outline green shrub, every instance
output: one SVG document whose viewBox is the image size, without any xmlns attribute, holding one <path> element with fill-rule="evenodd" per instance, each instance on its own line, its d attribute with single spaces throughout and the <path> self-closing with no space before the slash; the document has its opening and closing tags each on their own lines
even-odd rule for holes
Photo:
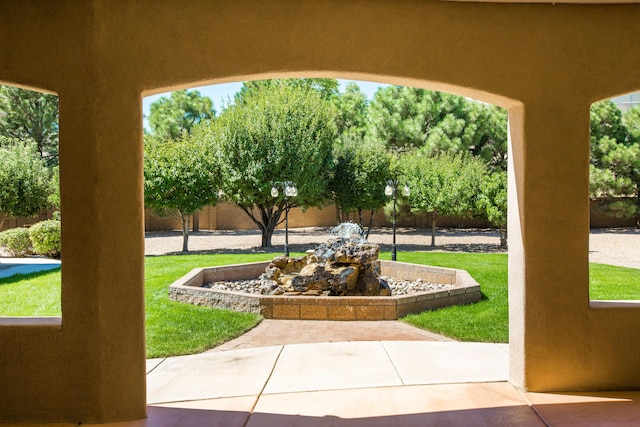
<svg viewBox="0 0 640 427">
<path fill-rule="evenodd" d="M 19 227 L 19 228 L 10 229 L 0 233 L 0 246 L 5 248 L 12 257 L 23 257 L 31 254 L 33 250 L 32 247 L 29 230 L 26 228 Z"/>
<path fill-rule="evenodd" d="M 29 230 L 29 236 L 35 253 L 41 255 L 50 257 L 59 258 L 61 251 L 61 228 L 60 221 L 54 220 L 46 220 L 33 225 Z"/>
</svg>

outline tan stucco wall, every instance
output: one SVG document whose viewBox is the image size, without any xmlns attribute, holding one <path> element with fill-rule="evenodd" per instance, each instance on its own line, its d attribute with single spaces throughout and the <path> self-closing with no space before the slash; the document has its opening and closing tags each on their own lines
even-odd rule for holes
<svg viewBox="0 0 640 427">
<path fill-rule="evenodd" d="M 529 390 L 572 390 L 640 387 L 640 358 L 635 340 L 640 334 L 639 307 L 590 308 L 588 297 L 588 107 L 593 101 L 640 89 L 640 57 L 635 54 L 640 46 L 640 8 L 636 5 L 488 4 L 406 0 L 287 1 L 194 0 L 187 2 L 71 0 L 0 1 L 0 82 L 58 93 L 60 101 L 60 158 L 63 229 L 62 320 L 46 324 L 3 320 L 0 326 L 0 384 L 0 413 L 2 420 L 71 421 L 105 421 L 145 417 L 143 259 L 142 134 L 141 97 L 187 86 L 280 76 L 326 76 L 379 81 L 444 90 L 509 107 L 511 141 L 509 294 L 510 302 L 511 382 Z M 551 207 L 559 214 L 551 218 Z"/>
<path fill-rule="evenodd" d="M 214 206 L 208 206 L 199 211 L 199 225 L 201 230 L 254 230 L 258 228 L 243 210 L 230 203 L 221 203 Z M 292 208 L 289 213 L 289 228 L 306 227 L 332 227 L 337 225 L 336 209 L 332 204 L 321 208 L 311 208 L 304 210 L 297 208 Z M 181 230 L 181 223 L 179 218 L 175 216 L 156 216 L 151 210 L 145 209 L 145 231 Z M 461 225 L 468 227 L 488 227 L 487 221 L 470 218 L 442 217 L 437 223 L 439 227 L 457 227 Z M 430 226 L 426 218 L 412 218 L 398 218 L 397 223 L 398 227 L 420 227 L 424 228 Z M 374 214 L 373 227 L 389 227 L 393 224 L 386 218 L 381 209 Z M 343 215 L 342 220 L 359 222 L 357 211 L 348 215 Z M 363 222 L 366 227 L 369 222 L 370 212 L 366 210 L 363 214 Z M 284 228 L 283 222 L 277 228 Z M 285 221 L 283 215 L 280 221 Z"/>
</svg>

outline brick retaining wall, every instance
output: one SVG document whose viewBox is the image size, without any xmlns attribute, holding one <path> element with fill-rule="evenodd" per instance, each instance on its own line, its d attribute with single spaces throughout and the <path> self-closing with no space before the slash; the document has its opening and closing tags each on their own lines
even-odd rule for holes
<svg viewBox="0 0 640 427">
<path fill-rule="evenodd" d="M 217 281 L 230 281 L 257 278 L 270 262 L 262 262 L 195 269 L 172 284 L 169 289 L 169 299 L 188 303 L 260 314 L 269 319 L 334 320 L 395 320 L 409 314 L 450 306 L 474 303 L 481 299 L 480 285 L 464 270 L 452 269 L 389 261 L 378 261 L 382 275 L 403 279 L 414 280 L 420 278 L 428 282 L 455 285 L 455 288 L 423 292 L 407 295 L 383 297 L 289 296 L 272 296 L 215 290 L 201 287 L 206 283 Z"/>
</svg>

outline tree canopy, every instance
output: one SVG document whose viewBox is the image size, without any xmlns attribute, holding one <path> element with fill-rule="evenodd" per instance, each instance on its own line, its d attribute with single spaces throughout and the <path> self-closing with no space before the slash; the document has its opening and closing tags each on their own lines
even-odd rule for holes
<svg viewBox="0 0 640 427">
<path fill-rule="evenodd" d="M 476 205 L 476 199 L 480 193 L 481 185 L 487 166 L 478 158 L 465 153 L 452 154 L 448 153 L 441 153 L 434 156 L 428 156 L 417 152 L 412 154 L 403 156 L 401 164 L 402 173 L 411 189 L 411 194 L 406 200 L 410 207 L 412 213 L 420 215 L 427 215 L 431 222 L 432 232 L 431 246 L 435 246 L 435 232 L 437 219 L 444 216 L 466 216 L 474 212 Z"/>
<path fill-rule="evenodd" d="M 191 133 L 193 127 L 199 123 L 213 119 L 215 115 L 215 111 L 211 99 L 201 95 L 199 91 L 193 90 L 189 91 L 185 90 L 179 90 L 171 93 L 170 97 L 163 97 L 151 104 L 149 118 L 149 124 L 155 137 L 164 140 L 171 139 L 176 140 L 180 138 L 183 132 Z"/>
<path fill-rule="evenodd" d="M 610 211 L 614 214 L 625 217 L 638 217 L 640 213 L 640 105 L 623 114 L 612 101 L 607 100 L 595 103 L 591 106 L 590 115 L 590 194 L 592 198 L 603 200 Z"/>
<path fill-rule="evenodd" d="M 384 191 L 387 182 L 391 177 L 390 167 L 391 161 L 390 156 L 386 151 L 383 146 L 374 142 L 363 142 L 363 137 L 355 127 L 350 131 L 346 132 L 340 142 L 334 149 L 334 174 L 329 184 L 332 194 L 332 199 L 336 207 L 345 213 L 358 211 L 360 227 L 364 228 L 362 212 L 366 210 L 371 212 L 366 234 L 369 235 L 375 211 L 385 205 L 387 201 Z"/>
<path fill-rule="evenodd" d="M 313 90 L 319 93 L 321 98 L 328 101 L 339 95 L 339 85 L 337 79 L 325 78 L 289 78 L 285 79 L 272 79 L 248 81 L 243 82 L 241 89 L 235 95 L 235 104 L 243 104 L 247 99 L 253 95 L 262 93 L 266 90 L 276 87 L 287 86 L 287 87 Z"/>
<path fill-rule="evenodd" d="M 41 211 L 47 208 L 48 200 L 51 190 L 51 181 L 50 172 L 40 155 L 36 143 L 32 141 L 9 140 L 0 136 L 0 212 L 12 217 L 31 217 L 36 215 Z"/>
<path fill-rule="evenodd" d="M 390 150 L 398 152 L 408 152 L 419 149 L 428 157 L 441 153 L 470 153 L 483 159 L 488 166 L 495 170 L 506 170 L 507 144 L 507 115 L 504 109 L 465 98 L 460 96 L 416 88 L 391 86 L 378 90 L 368 108 L 368 137 L 381 142 Z"/>
<path fill-rule="evenodd" d="M 38 154 L 50 165 L 57 164 L 58 148 L 58 100 L 56 96 L 9 86 L 0 86 L 0 110 L 6 113 L 5 117 L 0 117 L 0 136 L 26 141 L 30 140 L 36 143 Z"/>
<path fill-rule="evenodd" d="M 364 137 L 367 129 L 367 115 L 368 101 L 365 94 L 361 91 L 359 86 L 354 82 L 350 82 L 346 85 L 344 93 L 338 95 L 333 98 L 336 106 L 336 111 L 335 120 L 338 133 L 340 136 L 349 134 L 350 139 L 355 131 L 360 137 Z"/>
<path fill-rule="evenodd" d="M 506 231 L 508 202 L 507 197 L 507 173 L 502 171 L 495 172 L 486 174 L 482 184 L 482 188 L 477 200 L 477 207 L 480 215 L 485 218 L 498 227 L 500 235 L 500 247 L 507 247 L 507 235 Z"/>
<path fill-rule="evenodd" d="M 200 138 L 185 133 L 180 139 L 161 141 L 155 138 L 148 137 L 145 142 L 144 173 L 144 193 L 145 205 L 162 214 L 172 214 L 181 218 L 183 237 L 183 251 L 188 251 L 189 226 L 190 216 L 205 206 L 216 203 L 220 186 L 220 174 L 215 160 Z"/>
<path fill-rule="evenodd" d="M 332 174 L 332 144 L 336 135 L 333 104 L 323 98 L 319 92 L 304 86 L 282 84 L 266 84 L 239 103 L 228 106 L 211 126 L 207 139 L 220 166 L 225 198 L 233 202 L 245 212 L 262 232 L 262 247 L 270 247 L 272 234 L 287 206 L 281 191 L 277 199 L 271 196 L 271 189 L 274 184 L 292 180 L 298 187 L 298 196 L 288 201 L 289 205 L 302 207 L 321 206 L 329 197 L 327 184 Z"/>
</svg>

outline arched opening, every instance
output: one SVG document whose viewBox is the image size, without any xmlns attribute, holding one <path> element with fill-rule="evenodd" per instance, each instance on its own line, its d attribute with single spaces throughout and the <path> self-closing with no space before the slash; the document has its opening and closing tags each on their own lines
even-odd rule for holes
<svg viewBox="0 0 640 427">
<path fill-rule="evenodd" d="M 640 179 L 638 162 L 640 150 L 640 98 L 637 91 L 593 103 L 590 108 L 590 193 L 591 217 L 590 250 L 590 282 L 589 293 L 592 306 L 597 307 L 609 301 L 640 301 L 640 279 L 636 269 L 640 268 L 638 246 L 636 242 L 638 221 L 640 220 Z"/>
<path fill-rule="evenodd" d="M 55 95 L 17 87 L 0 85 L 0 180 L 0 268 L 1 298 L 4 302 L 0 310 L 0 316 L 52 316 L 59 317 L 61 313 L 60 274 L 61 233 L 59 209 L 60 197 L 58 162 L 58 99 Z"/>
<path fill-rule="evenodd" d="M 475 136 L 465 132 L 465 126 L 500 126 L 500 118 L 494 116 L 494 121 L 489 122 L 487 119 L 491 117 L 486 109 L 491 108 L 483 104 L 475 103 L 465 98 L 455 98 L 433 93 L 429 95 L 439 99 L 421 100 L 436 109 L 442 109 L 441 113 L 436 115 L 433 121 L 438 123 L 431 123 L 429 129 L 435 135 L 440 135 L 437 140 L 434 136 L 427 147 L 437 153 L 438 145 L 451 144 L 452 150 L 473 152 L 477 155 L 483 154 L 486 159 L 485 169 L 488 168 L 486 164 L 492 164 L 495 169 L 493 172 L 505 172 L 504 181 L 503 189 L 506 194 L 506 166 L 507 156 L 506 149 L 507 141 L 506 116 L 503 123 L 503 145 L 493 140 L 485 134 Z M 506 257 L 502 257 L 497 261 L 493 263 L 493 268 L 501 271 L 495 272 L 499 279 L 495 280 L 491 279 L 493 283 L 487 283 L 487 287 L 492 287 L 491 291 L 487 290 L 488 299 L 501 299 L 498 303 L 499 308 L 485 308 L 483 313 L 493 312 L 497 316 L 491 317 L 476 313 L 475 319 L 485 318 L 482 327 L 475 322 L 474 318 L 470 318 L 464 313 L 459 314 L 454 320 L 448 320 L 449 326 L 466 323 L 474 325 L 467 329 L 484 329 L 489 334 L 477 339 L 473 335 L 464 337 L 464 332 L 458 331 L 456 338 L 465 338 L 471 341 L 506 342 L 508 335 L 507 286 L 507 278 Z M 417 249 L 421 248 L 428 249 L 430 237 L 430 227 L 427 233 L 421 237 L 426 241 L 418 243 L 413 247 L 409 244 L 407 248 Z M 468 215 L 471 216 L 471 206 L 468 211 L 460 212 L 459 218 L 450 222 L 456 226 Z M 497 248 L 500 243 L 499 233 L 493 232 L 492 237 L 493 245 L 485 243 L 486 247 L 493 246 Z M 420 223 L 421 219 L 414 217 L 406 220 L 409 227 Z M 465 117 L 460 110 L 465 110 L 470 117 L 469 122 L 452 124 L 452 121 L 463 121 Z M 424 135 L 419 137 L 414 136 L 415 144 L 425 144 L 427 139 Z M 431 324 L 438 324 L 440 320 L 448 316 L 440 315 L 435 321 L 431 319 Z M 494 151 L 480 144 L 495 144 Z M 244 216 L 239 209 L 231 216 Z M 487 277 L 491 276 L 490 267 L 486 269 Z M 379 100 L 379 108 L 384 108 L 384 102 Z M 418 119 L 415 117 L 407 116 L 405 120 Z M 394 93 L 387 95 L 392 98 L 399 95 Z M 425 129 L 427 126 L 427 118 L 419 119 L 425 122 Z M 477 123 L 484 118 L 488 123 Z M 411 148 L 417 150 L 422 146 L 415 146 Z M 441 151 L 447 151 L 449 147 L 445 146 Z M 331 220 L 335 220 L 334 214 L 330 214 Z M 390 250 L 388 241 L 385 250 Z M 259 240 L 254 242 L 255 247 L 259 244 Z M 468 245 L 469 248 L 473 247 L 477 249 L 478 246 Z M 388 140 L 396 140 L 401 138 L 395 137 Z M 437 239 L 443 239 L 441 233 Z M 420 263 L 419 257 L 413 257 Z M 304 382 L 304 375 L 299 381 Z M 174 247 L 174 251 L 178 249 L 179 245 Z M 389 223 L 385 222 L 385 226 L 389 227 Z M 404 140 L 410 140 L 405 135 Z M 477 180 L 477 177 L 467 181 Z M 383 179 L 382 183 L 384 188 L 385 181 Z M 204 248 L 197 247 L 196 251 Z M 408 149 L 403 146 L 404 152 Z M 401 256 L 410 256 L 405 253 Z M 385 215 L 379 211 L 380 216 Z M 421 113 L 426 115 L 426 110 Z M 464 235 L 459 239 L 464 240 Z M 153 398 L 158 398 L 156 393 Z M 447 104 L 446 108 L 441 104 Z M 475 120 L 480 116 L 481 120 Z M 386 127 L 382 123 L 380 127 Z M 506 210 L 506 206 L 500 207 Z M 447 265 L 453 268 L 454 265 Z M 424 105 L 422 108 L 428 109 Z M 147 270 L 147 275 L 151 274 Z M 422 97 L 426 95 L 421 93 Z M 502 201 L 506 203 L 506 199 Z M 506 221 L 506 217 L 502 218 Z"/>
</svg>

